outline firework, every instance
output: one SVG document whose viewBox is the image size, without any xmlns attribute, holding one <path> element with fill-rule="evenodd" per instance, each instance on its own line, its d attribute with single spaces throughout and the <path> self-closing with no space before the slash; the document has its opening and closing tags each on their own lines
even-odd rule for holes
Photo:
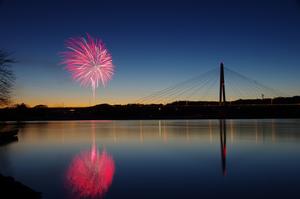
<svg viewBox="0 0 300 199">
<path fill-rule="evenodd" d="M 66 41 L 66 46 L 68 51 L 62 53 L 63 57 L 62 64 L 66 65 L 66 69 L 72 74 L 72 78 L 80 83 L 82 86 L 91 87 L 93 91 L 93 95 L 95 98 L 95 90 L 100 84 L 104 86 L 111 80 L 114 73 L 114 66 L 112 62 L 112 58 L 110 54 L 104 44 L 100 39 L 96 39 L 92 38 L 88 33 L 86 38 L 82 37 L 72 38 Z"/>
</svg>

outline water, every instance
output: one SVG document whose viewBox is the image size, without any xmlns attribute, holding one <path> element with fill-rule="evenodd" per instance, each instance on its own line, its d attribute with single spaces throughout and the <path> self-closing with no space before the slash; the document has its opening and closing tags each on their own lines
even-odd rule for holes
<svg viewBox="0 0 300 199">
<path fill-rule="evenodd" d="M 0 147 L 0 173 L 11 176 L 35 190 L 42 192 L 43 198 L 169 198 L 294 198 L 300 198 L 300 140 L 300 119 L 285 119 L 283 120 L 227 120 L 223 122 L 218 120 L 177 120 L 125 121 L 77 121 L 55 122 L 30 122 L 20 125 L 19 141 Z"/>
</svg>

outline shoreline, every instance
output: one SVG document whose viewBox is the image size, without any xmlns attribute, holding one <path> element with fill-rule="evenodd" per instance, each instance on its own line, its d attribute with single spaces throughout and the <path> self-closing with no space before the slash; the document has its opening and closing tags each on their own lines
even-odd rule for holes
<svg viewBox="0 0 300 199">
<path fill-rule="evenodd" d="M 292 118 L 300 118 L 300 104 L 291 104 L 289 105 L 285 104 L 283 105 L 227 105 L 223 106 L 215 105 L 204 106 L 180 105 L 131 105 L 122 106 L 102 105 L 84 108 L 39 108 L 41 109 L 33 108 L 8 108 L 0 109 L 0 121 L 14 121 L 18 122 L 27 121 L 57 121 L 80 120 L 155 120 L 159 119 L 164 120 L 171 119 L 169 120 L 188 119 L 269 119 Z"/>
</svg>

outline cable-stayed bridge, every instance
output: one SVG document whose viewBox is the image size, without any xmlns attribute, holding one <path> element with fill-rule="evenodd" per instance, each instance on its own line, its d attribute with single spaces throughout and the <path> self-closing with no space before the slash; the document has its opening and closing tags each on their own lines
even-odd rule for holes
<svg viewBox="0 0 300 199">
<path fill-rule="evenodd" d="M 186 101 L 187 103 L 193 101 L 213 101 L 218 102 L 223 105 L 234 100 L 243 99 L 264 99 L 268 98 L 271 99 L 277 97 L 287 97 L 286 94 L 278 90 L 265 85 L 251 78 L 237 72 L 226 67 L 221 62 L 220 66 L 206 72 L 197 76 L 164 89 L 139 99 L 135 103 L 142 104 L 165 104 L 174 102 L 179 101 Z"/>
</svg>

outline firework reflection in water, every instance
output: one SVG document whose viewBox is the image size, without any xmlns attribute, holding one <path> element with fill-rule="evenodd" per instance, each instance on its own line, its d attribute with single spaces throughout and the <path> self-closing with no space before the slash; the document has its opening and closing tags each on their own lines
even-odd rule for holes
<svg viewBox="0 0 300 199">
<path fill-rule="evenodd" d="M 104 148 L 99 154 L 96 144 L 94 143 L 90 151 L 86 151 L 81 153 L 74 158 L 67 172 L 67 183 L 72 189 L 72 193 L 80 197 L 86 198 L 87 197 L 95 198 L 97 197 L 102 198 L 108 190 L 112 182 L 115 170 L 115 166 L 113 158 L 107 153 Z"/>
</svg>

